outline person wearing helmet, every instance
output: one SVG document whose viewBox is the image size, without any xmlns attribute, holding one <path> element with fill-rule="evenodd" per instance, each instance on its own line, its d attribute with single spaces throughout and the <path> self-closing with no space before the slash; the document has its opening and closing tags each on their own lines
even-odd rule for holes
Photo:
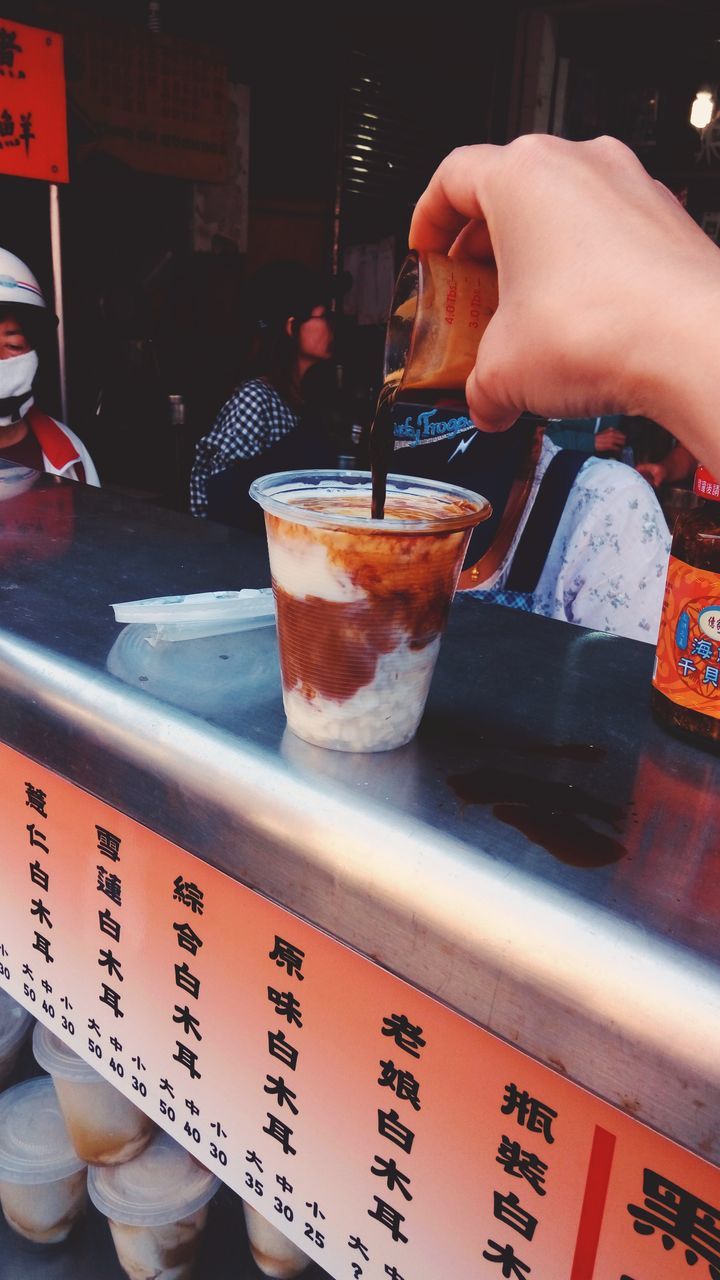
<svg viewBox="0 0 720 1280">
<path fill-rule="evenodd" d="M 32 387 L 39 364 L 38 350 L 54 323 L 37 281 L 26 265 L 9 251 L 0 248 L 0 457 L 22 466 L 98 486 L 99 478 L 89 453 L 77 436 L 66 426 L 43 412 L 35 405 Z"/>
</svg>

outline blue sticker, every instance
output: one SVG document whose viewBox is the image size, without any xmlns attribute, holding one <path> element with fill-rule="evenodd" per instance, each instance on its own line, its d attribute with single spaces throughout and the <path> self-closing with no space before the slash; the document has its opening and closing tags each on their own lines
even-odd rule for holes
<svg viewBox="0 0 720 1280">
<path fill-rule="evenodd" d="M 687 612 L 683 610 L 680 614 L 677 621 L 675 633 L 675 641 L 676 647 L 682 650 L 687 648 L 689 641 L 690 620 Z"/>
</svg>

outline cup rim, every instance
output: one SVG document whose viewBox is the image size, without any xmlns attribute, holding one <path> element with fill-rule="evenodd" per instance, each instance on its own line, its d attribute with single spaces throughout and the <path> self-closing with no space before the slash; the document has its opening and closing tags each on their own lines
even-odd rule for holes
<svg viewBox="0 0 720 1280">
<path fill-rule="evenodd" d="M 85 1170 L 86 1162 L 76 1153 L 67 1130 L 51 1077 L 44 1075 L 26 1080 L 4 1091 L 0 1097 L 0 1180 L 19 1185 L 37 1185 L 57 1182 Z M 44 1152 L 26 1151 L 18 1144 L 14 1132 L 7 1134 L 6 1119 L 11 1116 L 27 1133 L 26 1124 L 42 1103 L 51 1110 L 57 1123 L 54 1134 L 55 1147 L 47 1147 Z"/>
<path fill-rule="evenodd" d="M 433 534 L 467 530 L 489 518 L 493 509 L 488 499 L 472 491 L 452 484 L 420 477 L 389 474 L 387 478 L 388 491 L 444 496 L 468 504 L 470 509 L 445 516 L 440 515 L 424 520 L 405 520 L 394 518 L 374 519 L 370 517 L 344 515 L 340 516 L 291 504 L 280 496 L 283 492 L 296 492 L 302 484 L 315 480 L 314 488 L 341 486 L 369 491 L 373 477 L 369 471 L 331 469 L 279 471 L 260 477 L 250 485 L 249 494 L 267 512 L 298 524 L 331 530 L 361 530 L 365 534 Z"/>
<path fill-rule="evenodd" d="M 98 1083 L 109 1084 L 101 1074 L 81 1057 L 43 1023 L 37 1021 L 33 1030 L 32 1043 L 34 1057 L 39 1065 L 52 1076 L 60 1079 L 94 1084 Z"/>
<path fill-rule="evenodd" d="M 222 1184 L 220 1178 L 207 1168 L 165 1131 L 159 1129 L 144 1150 L 131 1160 L 122 1164 L 88 1167 L 88 1194 L 95 1207 L 107 1217 L 120 1224 L 150 1228 L 181 1222 L 207 1205 Z M 158 1182 L 156 1174 L 152 1193 L 148 1188 L 148 1165 L 151 1173 L 158 1150 L 170 1152 L 177 1166 L 170 1181 L 164 1170 Z"/>
</svg>

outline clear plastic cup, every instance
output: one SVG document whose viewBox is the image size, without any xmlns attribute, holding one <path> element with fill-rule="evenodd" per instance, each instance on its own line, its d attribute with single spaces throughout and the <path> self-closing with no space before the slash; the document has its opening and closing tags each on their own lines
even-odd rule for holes
<svg viewBox="0 0 720 1280">
<path fill-rule="evenodd" d="M 14 1069 L 18 1056 L 34 1020 L 31 1014 L 27 1011 L 5 991 L 0 988 L 0 1091 L 6 1087 Z"/>
<path fill-rule="evenodd" d="M 38 1063 L 51 1074 L 70 1137 L 77 1153 L 88 1164 L 112 1165 L 122 1163 L 135 1157 L 146 1147 L 155 1128 L 152 1120 L 44 1026 L 37 1022 L 33 1035 L 33 1052 Z"/>
<path fill-rule="evenodd" d="M 260 1214 L 255 1208 L 243 1201 L 243 1209 L 251 1252 L 258 1269 L 264 1274 L 277 1280 L 283 1280 L 300 1275 L 311 1263 L 311 1259 L 276 1227 Z"/>
<path fill-rule="evenodd" d="M 271 571 L 275 594 L 284 704 L 290 730 L 310 744 L 349 751 L 380 751 L 402 746 L 413 737 L 423 712 L 443 632 L 472 528 L 492 513 L 487 500 L 467 490 L 424 479 L 389 476 L 384 520 L 371 519 L 371 477 L 367 472 L 301 471 L 268 475 L 252 483 L 250 494 L 264 509 Z"/>
<path fill-rule="evenodd" d="M 108 1219 L 120 1265 L 132 1280 L 187 1280 L 192 1274 L 207 1217 L 209 1202 L 221 1184 L 217 1177 L 201 1165 L 167 1134 L 159 1131 L 142 1154 L 122 1166 L 89 1169 L 88 1188 L 91 1200 Z"/>
<path fill-rule="evenodd" d="M 9 1226 L 25 1238 L 39 1244 L 53 1244 L 65 1240 L 87 1206 L 86 1166 L 76 1153 L 70 1141 L 52 1082 L 47 1076 L 23 1082 L 5 1091 L 0 1098 L 0 1203 Z"/>
</svg>

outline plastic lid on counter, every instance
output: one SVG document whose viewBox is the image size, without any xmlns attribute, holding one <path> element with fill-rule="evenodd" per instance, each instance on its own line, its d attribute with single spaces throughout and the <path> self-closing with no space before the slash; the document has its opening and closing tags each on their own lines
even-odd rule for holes
<svg viewBox="0 0 720 1280">
<path fill-rule="evenodd" d="M 13 1183 L 29 1185 L 56 1181 L 78 1172 L 86 1167 L 85 1162 L 77 1156 L 66 1129 L 52 1081 L 49 1077 L 37 1077 L 12 1087 L 0 1095 L 0 1179 Z"/>
<path fill-rule="evenodd" d="M 80 1057 L 46 1027 L 38 1021 L 33 1032 L 33 1052 L 37 1063 L 52 1075 L 79 1082 L 96 1083 L 104 1078 L 89 1064 Z"/>
<path fill-rule="evenodd" d="M 154 1226 L 180 1221 L 201 1209 L 214 1196 L 222 1181 L 198 1162 L 165 1132 L 159 1132 L 141 1154 L 122 1165 L 90 1167 L 88 1178 L 88 1192 L 95 1206 L 110 1219 L 127 1225 Z"/>
<path fill-rule="evenodd" d="M 0 1061 L 13 1052 L 27 1033 L 33 1021 L 32 1015 L 6 992 L 0 988 Z"/>
</svg>

